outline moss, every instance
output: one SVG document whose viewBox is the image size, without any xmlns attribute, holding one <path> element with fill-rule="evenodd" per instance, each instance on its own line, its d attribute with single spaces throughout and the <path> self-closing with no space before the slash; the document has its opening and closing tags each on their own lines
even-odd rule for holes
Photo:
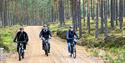
<svg viewBox="0 0 125 63">
<path fill-rule="evenodd" d="M 125 38 L 120 36 L 116 36 L 112 35 L 107 37 L 108 38 L 101 38 L 95 39 L 94 36 L 90 35 L 84 35 L 84 37 L 80 39 L 80 42 L 82 46 L 86 46 L 90 48 L 97 47 L 101 48 L 106 47 L 106 48 L 117 47 L 123 47 L 125 44 Z"/>
</svg>

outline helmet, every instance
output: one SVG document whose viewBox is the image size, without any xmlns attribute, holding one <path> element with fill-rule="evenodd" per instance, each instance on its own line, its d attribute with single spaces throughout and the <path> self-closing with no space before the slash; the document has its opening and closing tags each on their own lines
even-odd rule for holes
<svg viewBox="0 0 125 63">
<path fill-rule="evenodd" d="M 71 28 L 73 28 L 73 26 L 68 27 Z"/>
<path fill-rule="evenodd" d="M 46 23 L 45 25 L 44 23 L 43 27 L 47 27 Z"/>
</svg>

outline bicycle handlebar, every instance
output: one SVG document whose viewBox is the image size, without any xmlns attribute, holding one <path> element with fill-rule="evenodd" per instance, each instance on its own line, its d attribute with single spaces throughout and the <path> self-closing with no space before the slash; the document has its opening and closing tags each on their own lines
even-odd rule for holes
<svg viewBox="0 0 125 63">
<path fill-rule="evenodd" d="M 16 43 L 23 43 L 27 41 L 25 41 L 16 41 Z"/>
</svg>

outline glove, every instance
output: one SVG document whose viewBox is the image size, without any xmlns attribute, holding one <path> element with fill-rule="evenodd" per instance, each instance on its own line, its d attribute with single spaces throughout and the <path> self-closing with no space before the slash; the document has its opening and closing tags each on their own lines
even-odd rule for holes
<svg viewBox="0 0 125 63">
<path fill-rule="evenodd" d="M 16 42 L 16 40 L 13 40 L 13 42 Z"/>
<path fill-rule="evenodd" d="M 48 38 L 51 39 L 51 37 Z"/>
</svg>

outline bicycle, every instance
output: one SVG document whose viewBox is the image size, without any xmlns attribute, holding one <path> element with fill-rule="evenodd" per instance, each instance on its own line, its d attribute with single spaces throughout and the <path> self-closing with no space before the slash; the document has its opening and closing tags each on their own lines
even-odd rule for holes
<svg viewBox="0 0 125 63">
<path fill-rule="evenodd" d="M 18 42 L 19 44 L 18 54 L 19 56 L 19 60 L 20 62 L 22 58 L 23 60 L 24 56 L 24 44 L 23 46 L 24 41 L 20 41 Z"/>
<path fill-rule="evenodd" d="M 49 46 L 50 48 L 48 41 L 49 40 L 44 38 L 43 40 L 44 42 L 43 48 L 45 52 L 45 55 L 48 56 L 49 50 Z"/>
</svg>

